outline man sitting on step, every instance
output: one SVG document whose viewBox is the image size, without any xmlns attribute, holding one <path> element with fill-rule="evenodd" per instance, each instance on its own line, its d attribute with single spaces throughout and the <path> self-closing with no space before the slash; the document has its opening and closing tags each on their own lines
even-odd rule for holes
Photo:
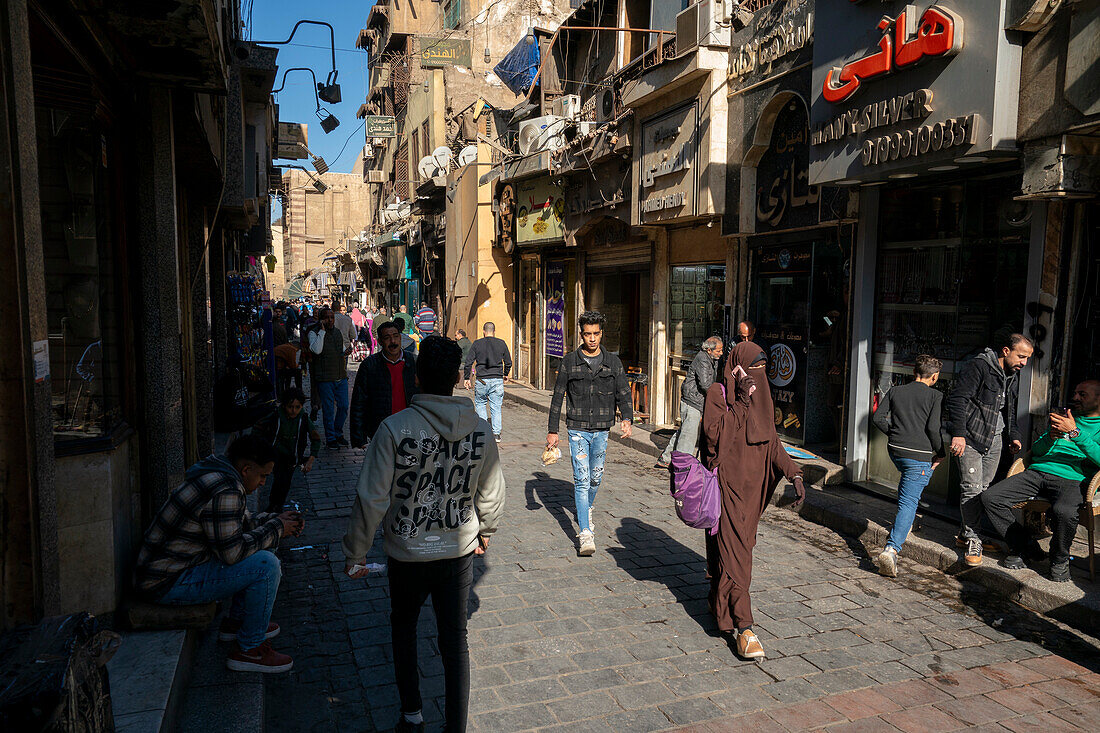
<svg viewBox="0 0 1100 733">
<path fill-rule="evenodd" d="M 1050 415 L 1050 429 L 1033 444 L 1028 469 L 992 486 L 981 495 L 984 509 L 997 534 L 1005 540 L 1010 550 L 1002 563 L 1008 569 L 1024 569 L 1026 560 L 1041 558 L 1041 551 L 1022 526 L 1014 521 L 1013 506 L 1036 496 L 1051 502 L 1050 516 L 1053 534 L 1050 544 L 1050 578 L 1057 582 L 1069 581 L 1070 548 L 1078 523 L 1078 510 L 1090 480 L 1100 468 L 1100 380 L 1089 379 L 1077 385 L 1069 409 L 1053 411 Z"/>
<path fill-rule="evenodd" d="M 234 671 L 283 672 L 294 666 L 291 657 L 274 651 L 267 640 L 279 634 L 279 626 L 269 621 L 281 577 L 280 561 L 269 549 L 276 547 L 281 537 L 301 534 L 304 524 L 299 512 L 264 513 L 252 518 L 245 505 L 247 495 L 256 492 L 273 470 L 276 457 L 272 444 L 256 435 L 244 435 L 230 445 L 225 456 L 212 455 L 195 463 L 185 474 L 184 482 L 172 491 L 145 534 L 135 570 L 135 590 L 146 600 L 163 605 L 198 605 L 232 598 L 228 617 L 222 623 L 218 639 L 235 642 L 227 660 L 227 667 Z"/>
</svg>

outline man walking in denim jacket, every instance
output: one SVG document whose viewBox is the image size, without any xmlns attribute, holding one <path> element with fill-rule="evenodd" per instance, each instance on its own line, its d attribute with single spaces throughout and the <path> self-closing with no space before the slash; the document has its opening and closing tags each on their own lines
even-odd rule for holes
<svg viewBox="0 0 1100 733">
<path fill-rule="evenodd" d="M 633 418 L 631 396 L 624 369 L 619 358 L 601 346 L 605 317 L 597 311 L 585 311 L 579 319 L 583 347 L 566 355 L 559 369 L 550 408 L 547 445 L 554 448 L 559 442 L 558 430 L 563 398 L 567 397 L 567 426 L 574 477 L 576 517 L 579 529 L 578 538 L 580 556 L 591 556 L 596 552 L 591 520 L 591 508 L 601 481 L 608 437 L 618 411 L 624 438 L 631 435 Z"/>
</svg>

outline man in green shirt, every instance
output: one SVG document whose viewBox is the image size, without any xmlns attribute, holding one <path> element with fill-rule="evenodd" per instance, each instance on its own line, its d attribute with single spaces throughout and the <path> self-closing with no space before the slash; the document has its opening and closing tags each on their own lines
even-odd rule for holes
<svg viewBox="0 0 1100 733">
<path fill-rule="evenodd" d="M 1024 529 L 1014 521 L 1013 506 L 1032 497 L 1040 497 L 1051 502 L 1052 537 L 1050 545 L 1050 578 L 1061 583 L 1070 580 L 1069 569 L 1070 548 L 1078 522 L 1078 510 L 1089 482 L 1100 468 L 1100 380 L 1089 379 L 1077 385 L 1069 409 L 1053 411 L 1050 415 L 1050 429 L 1033 444 L 1031 463 L 1026 470 L 989 488 L 981 497 L 987 515 L 997 534 L 1004 539 L 1010 551 L 1001 564 L 1008 569 L 1024 569 L 1026 560 L 1039 558 L 1041 551 Z"/>
</svg>

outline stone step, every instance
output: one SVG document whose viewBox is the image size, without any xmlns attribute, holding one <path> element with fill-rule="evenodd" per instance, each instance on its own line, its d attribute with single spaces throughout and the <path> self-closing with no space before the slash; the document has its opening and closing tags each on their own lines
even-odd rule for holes
<svg viewBox="0 0 1100 733">
<path fill-rule="evenodd" d="M 122 644 L 107 666 L 110 682 L 113 713 L 116 733 L 175 733 L 174 722 L 177 718 L 183 692 L 186 688 L 191 654 L 195 644 L 196 632 L 180 629 L 148 631 L 130 631 L 122 633 Z"/>
</svg>

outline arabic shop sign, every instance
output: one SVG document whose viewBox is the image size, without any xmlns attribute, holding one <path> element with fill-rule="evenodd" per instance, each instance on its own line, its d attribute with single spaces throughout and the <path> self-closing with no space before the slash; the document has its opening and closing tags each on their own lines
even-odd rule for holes
<svg viewBox="0 0 1100 733">
<path fill-rule="evenodd" d="M 758 70 L 769 71 L 772 63 L 798 51 L 813 42 L 814 15 L 809 9 L 809 3 L 788 3 L 784 9 L 778 3 L 775 9 L 783 13 L 776 22 L 768 27 L 763 27 L 764 18 L 755 18 L 750 31 L 752 35 L 741 44 L 737 43 L 738 38 L 748 34 L 736 34 L 731 47 L 729 79 L 735 81 Z"/>
<path fill-rule="evenodd" d="M 391 116 L 380 116 L 374 115 L 365 117 L 365 137 L 392 138 L 396 137 L 396 126 L 395 117 Z"/>
<path fill-rule="evenodd" d="M 515 183 L 516 207 L 516 242 L 521 245 L 542 242 L 561 241 L 563 237 L 562 221 L 565 207 L 564 194 L 560 188 L 552 184 L 548 178 L 534 178 Z"/>
<path fill-rule="evenodd" d="M 642 223 L 694 215 L 695 209 L 697 175 L 696 170 L 698 146 L 697 141 L 698 103 L 692 103 L 644 122 L 642 126 L 642 142 L 640 165 L 639 219 Z"/>
<path fill-rule="evenodd" d="M 419 36 L 420 49 L 419 56 L 421 67 L 434 67 L 457 66 L 472 67 L 471 53 L 470 39 L 423 36 Z"/>
<path fill-rule="evenodd" d="M 815 39 L 810 119 L 810 180 L 813 184 L 881 180 L 901 170 L 922 169 L 997 148 L 1014 149 L 1020 48 L 1011 44 L 1003 30 L 1005 0 L 925 0 L 919 3 L 881 2 L 856 3 L 851 0 L 818 0 L 817 13 L 830 19 L 830 33 Z"/>
<path fill-rule="evenodd" d="M 778 113 L 773 125 L 770 145 L 758 162 L 756 178 L 756 232 L 761 233 L 775 230 L 816 225 L 818 221 L 819 186 L 809 185 L 808 159 L 809 155 L 809 135 L 807 109 L 798 98 L 792 98 Z"/>
</svg>

